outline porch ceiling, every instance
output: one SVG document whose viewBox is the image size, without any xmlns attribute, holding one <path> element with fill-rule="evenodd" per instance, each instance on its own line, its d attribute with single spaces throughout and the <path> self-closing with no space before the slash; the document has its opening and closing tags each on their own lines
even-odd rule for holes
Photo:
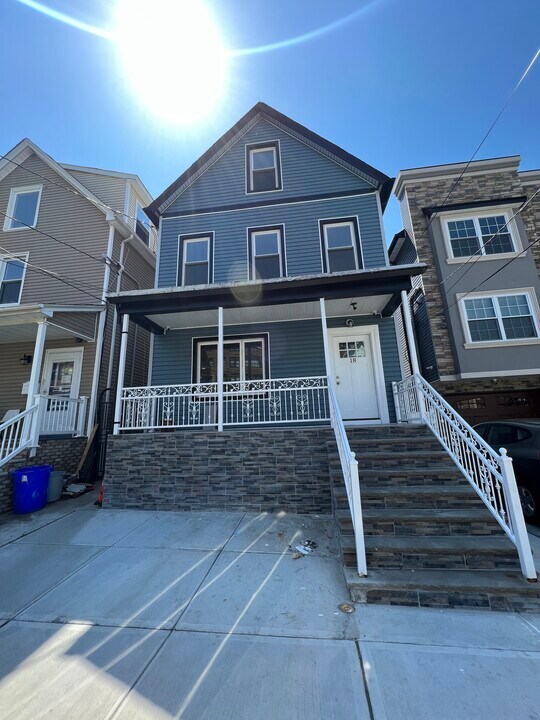
<svg viewBox="0 0 540 720">
<path fill-rule="evenodd" d="M 269 322 L 310 319 L 318 319 L 320 315 L 320 308 L 319 301 L 273 305 L 229 308 L 224 311 L 224 326 L 248 323 Z M 326 308 L 327 317 L 340 317 L 347 316 L 354 317 L 370 315 L 379 315 L 390 300 L 392 295 L 378 295 L 369 297 L 351 298 L 345 298 L 326 301 Z M 148 319 L 160 326 L 172 330 L 193 327 L 209 327 L 217 325 L 217 309 L 198 311 L 148 315 Z M 356 303 L 356 311 L 352 307 L 351 303 Z"/>
<path fill-rule="evenodd" d="M 3 326 L 0 324 L 0 344 L 24 342 L 32 342 L 35 340 L 37 331 L 37 322 Z M 47 338 L 52 340 L 57 339 L 73 338 L 74 333 L 62 328 L 50 324 L 47 329 Z"/>
</svg>

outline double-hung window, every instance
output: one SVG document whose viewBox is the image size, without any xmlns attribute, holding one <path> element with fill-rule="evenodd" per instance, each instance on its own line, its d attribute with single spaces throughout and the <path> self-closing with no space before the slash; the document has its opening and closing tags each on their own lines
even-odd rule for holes
<svg viewBox="0 0 540 720">
<path fill-rule="evenodd" d="M 267 376 L 267 342 L 266 337 L 225 338 L 223 347 L 224 363 L 224 382 L 249 381 L 264 380 Z M 217 383 L 217 342 L 213 340 L 204 340 L 197 343 L 195 379 L 197 383 Z"/>
<path fill-rule="evenodd" d="M 538 327 L 529 293 L 521 293 L 513 295 L 501 295 L 467 298 L 463 301 L 470 342 L 474 343 L 520 340 L 538 338 Z"/>
<path fill-rule="evenodd" d="M 181 236 L 179 242 L 179 254 L 178 285 L 186 286 L 208 284 L 212 281 L 212 271 L 213 239 L 211 235 L 197 235 L 195 236 Z"/>
<path fill-rule="evenodd" d="M 142 209 L 138 202 L 137 201 L 136 205 L 135 230 L 137 235 L 148 247 L 149 244 L 150 222 L 148 218 Z"/>
<path fill-rule="evenodd" d="M 507 214 L 503 213 L 495 215 L 481 215 L 457 219 L 447 219 L 446 224 L 448 239 L 452 258 L 460 258 L 474 256 L 488 256 L 506 253 L 512 253 L 516 251 L 516 244 L 513 240 L 511 223 Z"/>
<path fill-rule="evenodd" d="M 248 193 L 254 193 L 276 191 L 282 188 L 279 146 L 279 143 L 276 141 L 263 144 L 249 145 L 246 146 L 246 188 Z"/>
<path fill-rule="evenodd" d="M 320 221 L 320 228 L 323 265 L 323 271 L 328 273 L 362 269 L 362 261 L 358 225 L 356 218 L 345 218 L 341 219 Z"/>
<path fill-rule="evenodd" d="M 15 188 L 11 189 L 9 200 L 3 227 L 4 231 L 31 228 L 35 227 L 37 222 L 42 186 L 41 185 Z"/>
<path fill-rule="evenodd" d="M 0 257 L 0 306 L 5 305 L 14 305 L 19 304 L 22 290 L 25 270 L 25 263 L 26 257 L 16 258 L 10 257 Z"/>
<path fill-rule="evenodd" d="M 282 225 L 275 227 L 248 229 L 249 279 L 267 279 L 286 276 L 284 238 L 284 229 Z"/>
</svg>

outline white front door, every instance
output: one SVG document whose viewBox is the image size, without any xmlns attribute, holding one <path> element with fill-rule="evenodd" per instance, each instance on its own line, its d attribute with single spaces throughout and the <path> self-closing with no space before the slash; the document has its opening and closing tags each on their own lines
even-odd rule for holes
<svg viewBox="0 0 540 720">
<path fill-rule="evenodd" d="M 75 431 L 77 410 L 77 403 L 68 401 L 78 399 L 83 355 L 83 349 L 60 349 L 46 351 L 41 384 L 41 393 L 49 397 L 45 410 L 43 421 L 42 431 L 54 433 L 71 433 Z"/>
<path fill-rule="evenodd" d="M 331 337 L 334 380 L 338 403 L 344 420 L 369 420 L 378 421 L 381 417 L 381 411 L 379 406 L 377 382 L 374 371 L 372 343 L 370 333 L 360 333 L 354 334 L 335 335 Z"/>
</svg>

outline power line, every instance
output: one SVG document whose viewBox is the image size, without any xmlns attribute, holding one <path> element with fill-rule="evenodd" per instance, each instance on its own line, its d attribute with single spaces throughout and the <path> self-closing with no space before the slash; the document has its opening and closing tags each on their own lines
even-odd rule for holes
<svg viewBox="0 0 540 720">
<path fill-rule="evenodd" d="M 43 274 L 67 285 L 97 300 L 102 304 L 102 298 L 97 296 L 85 289 L 67 279 L 59 274 L 36 265 L 4 248 L 0 245 L 0 251 L 6 253 L 10 260 L 15 260 L 25 265 L 27 271 Z"/>
<path fill-rule="evenodd" d="M 14 217 L 0 210 L 0 214 L 6 218 L 13 220 L 27 228 L 53 240 L 100 263 L 100 265 L 109 264 L 111 268 L 114 272 L 117 272 L 113 266 L 110 258 L 99 258 L 81 249 L 76 247 L 65 241 L 61 240 L 56 237 L 37 228 L 29 225 Z"/>
<path fill-rule="evenodd" d="M 460 174 L 452 186 L 438 210 L 432 215 L 422 234 L 419 239 L 420 240 L 424 237 L 432 223 L 445 206 L 448 200 L 453 193 L 476 156 L 482 147 L 519 88 L 524 81 L 540 55 L 540 49 L 539 47 L 534 56 L 523 73 L 497 115 L 473 153 Z"/>
<path fill-rule="evenodd" d="M 32 170 L 0 153 L 0 159 L 3 159 L 15 165 L 23 170 L 32 174 L 46 181 L 79 197 L 84 198 L 100 209 L 105 208 L 116 214 L 136 222 L 141 222 L 138 218 L 113 208 L 98 198 L 99 203 L 87 195 L 76 190 L 75 188 L 69 187 L 44 176 L 36 171 Z M 147 229 L 150 230 L 152 226 L 149 220 L 146 220 L 141 223 L 149 228 Z"/>
<path fill-rule="evenodd" d="M 461 276 L 449 288 L 445 288 L 445 292 L 449 292 L 474 266 L 482 257 L 486 257 L 481 252 L 481 247 L 479 247 L 477 251 L 463 262 L 451 273 L 438 284 L 438 286 L 442 286 L 454 275 L 467 265 L 470 265 Z M 532 201 L 536 196 L 540 194 L 540 187 L 515 213 L 511 218 L 500 227 L 498 231 L 485 242 L 483 244 L 484 248 L 490 245 L 508 226 Z M 473 262 L 470 261 L 474 258 Z"/>
</svg>

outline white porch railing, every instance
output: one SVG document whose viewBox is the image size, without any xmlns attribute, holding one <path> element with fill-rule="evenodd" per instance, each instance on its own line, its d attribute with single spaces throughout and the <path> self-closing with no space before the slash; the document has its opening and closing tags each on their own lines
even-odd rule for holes
<svg viewBox="0 0 540 720">
<path fill-rule="evenodd" d="M 12 418 L 0 425 L 0 467 L 6 464 L 23 450 L 32 445 L 32 438 L 31 427 L 39 406 L 35 405 L 19 413 Z"/>
<path fill-rule="evenodd" d="M 227 382 L 223 383 L 222 416 L 224 426 L 251 425 L 328 421 L 330 417 L 326 376 Z M 123 388 L 122 394 L 120 431 L 213 426 L 218 425 L 219 405 L 218 383 L 207 383 Z"/>
<path fill-rule="evenodd" d="M 79 436 L 84 435 L 85 420 L 87 403 L 88 398 L 84 397 L 76 398 L 70 398 L 54 396 L 38 395 L 37 399 L 39 407 L 38 414 L 39 414 L 40 434 L 44 435 L 55 434 L 71 434 Z"/>
<path fill-rule="evenodd" d="M 501 448 L 498 455 L 422 376 L 415 374 L 398 383 L 393 383 L 397 418 L 399 422 L 425 422 L 514 544 L 518 552 L 523 575 L 529 580 L 536 581 L 537 577 L 511 460 L 507 455 L 506 449 Z"/>
<path fill-rule="evenodd" d="M 355 453 L 351 451 L 338 403 L 333 389 L 330 384 L 328 391 L 332 425 L 336 440 L 353 525 L 358 572 L 359 576 L 367 576 L 367 571 L 360 488 L 358 469 L 358 463 L 355 457 Z"/>
</svg>

